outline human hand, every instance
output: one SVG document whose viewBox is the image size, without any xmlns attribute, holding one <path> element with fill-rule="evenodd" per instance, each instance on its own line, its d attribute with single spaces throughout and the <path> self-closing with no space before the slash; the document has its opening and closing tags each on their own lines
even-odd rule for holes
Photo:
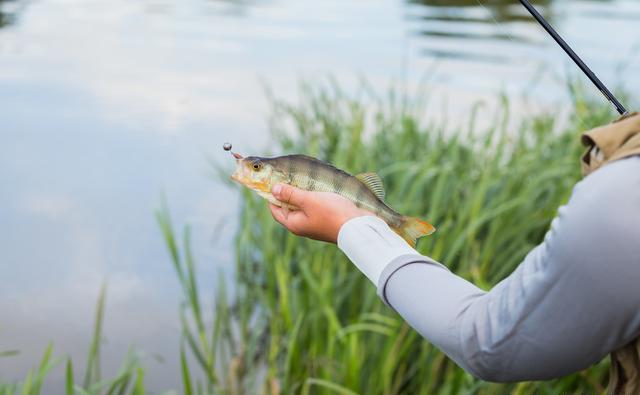
<svg viewBox="0 0 640 395">
<path fill-rule="evenodd" d="M 358 208 L 353 202 L 335 193 L 306 191 L 286 184 L 278 184 L 273 187 L 271 192 L 277 200 L 298 207 L 300 210 L 289 211 L 270 203 L 270 209 L 274 219 L 295 235 L 306 237 L 317 240 L 336 243 L 339 231 L 343 224 L 352 218 L 373 214 L 366 210 Z"/>
</svg>

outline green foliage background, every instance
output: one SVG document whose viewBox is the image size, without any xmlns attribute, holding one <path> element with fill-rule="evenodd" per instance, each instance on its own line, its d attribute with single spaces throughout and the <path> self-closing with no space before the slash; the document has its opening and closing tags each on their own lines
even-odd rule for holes
<svg viewBox="0 0 640 395">
<path fill-rule="evenodd" d="M 189 229 L 178 238 L 165 207 L 156 214 L 185 296 L 181 308 L 183 335 L 180 341 L 182 385 L 178 392 L 188 394 L 485 394 L 508 393 L 524 394 L 601 393 L 606 386 L 608 364 L 606 360 L 586 371 L 553 381 L 510 384 L 493 384 L 477 380 L 456 366 L 380 302 L 372 285 L 349 262 L 335 246 L 298 238 L 288 233 L 273 221 L 263 200 L 244 189 L 236 247 L 235 283 L 227 288 L 221 281 L 213 312 L 203 311 L 196 267 L 191 255 Z M 609 108 L 583 100 L 577 89 L 572 89 L 575 106 L 566 125 L 558 125 L 560 114 L 525 116 L 517 129 L 509 128 L 509 101 L 503 97 L 500 111 L 488 116 L 485 105 L 476 106 L 465 128 L 453 130 L 444 123 L 425 123 L 420 119 L 428 100 L 418 96 L 410 100 L 393 92 L 381 98 L 365 87 L 349 96 L 332 83 L 321 85 L 303 85 L 299 102 L 294 105 L 273 99 L 272 129 L 278 152 L 302 153 L 318 157 L 350 172 L 378 171 L 386 186 L 388 202 L 401 213 L 426 218 L 438 227 L 438 233 L 419 242 L 418 249 L 486 290 L 507 276 L 534 246 L 540 243 L 559 206 L 568 200 L 572 187 L 580 177 L 579 132 L 612 120 Z M 84 381 L 75 379 L 72 361 L 66 363 L 68 394 L 144 393 L 144 369 L 134 356 L 129 356 L 118 378 L 100 379 L 99 344 L 103 304 L 101 299 L 94 337 Z M 41 383 L 53 366 L 50 348 L 42 362 L 22 383 L 0 385 L 0 394 L 42 394 Z M 476 117 L 494 119 L 486 129 L 476 130 Z"/>
<path fill-rule="evenodd" d="M 350 99 L 333 84 L 323 88 L 303 87 L 300 104 L 275 103 L 274 131 L 283 152 L 301 152 L 321 158 L 351 172 L 378 171 L 386 186 L 388 202 L 404 214 L 426 218 L 438 227 L 438 233 L 419 242 L 419 251 L 441 262 L 459 274 L 487 290 L 509 274 L 532 248 L 541 242 L 558 207 L 568 200 L 572 187 L 580 177 L 579 158 L 583 150 L 579 144 L 580 131 L 608 121 L 609 110 L 590 105 L 576 97 L 576 110 L 567 126 L 558 131 L 557 114 L 527 117 L 518 130 L 508 130 L 509 101 L 505 99 L 491 126 L 484 130 L 474 129 L 476 115 L 486 117 L 485 107 L 477 106 L 466 129 L 451 131 L 444 125 L 422 125 L 419 116 L 421 99 L 410 103 L 392 94 L 380 99 L 366 91 Z M 241 344 L 252 338 L 265 339 L 253 354 L 246 355 L 247 365 L 258 356 L 267 366 L 267 380 L 276 381 L 285 392 L 388 394 L 460 394 L 601 392 L 606 384 L 606 362 L 588 371 L 557 381 L 500 385 L 479 381 L 468 375 L 417 334 L 379 300 L 373 287 L 334 246 L 297 238 L 273 222 L 262 200 L 245 190 L 242 224 L 237 243 L 237 268 L 241 322 L 252 323 L 242 327 Z"/>
</svg>

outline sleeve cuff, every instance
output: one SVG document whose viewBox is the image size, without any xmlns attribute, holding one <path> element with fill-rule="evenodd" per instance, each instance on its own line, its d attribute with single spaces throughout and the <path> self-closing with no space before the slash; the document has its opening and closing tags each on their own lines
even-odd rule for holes
<svg viewBox="0 0 640 395">
<path fill-rule="evenodd" d="M 420 256 L 419 252 L 412 248 L 381 219 L 374 216 L 363 216 L 351 219 L 342 226 L 339 232 L 337 242 L 338 246 L 364 275 L 376 286 L 379 282 L 380 276 L 387 265 L 398 257 L 406 255 Z"/>
</svg>

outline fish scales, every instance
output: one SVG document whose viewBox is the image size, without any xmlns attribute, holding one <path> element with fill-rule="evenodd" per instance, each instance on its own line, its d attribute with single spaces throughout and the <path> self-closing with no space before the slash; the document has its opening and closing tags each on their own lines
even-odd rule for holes
<svg viewBox="0 0 640 395">
<path fill-rule="evenodd" d="M 304 157 L 294 157 L 290 156 L 273 159 L 275 168 L 286 169 L 284 173 L 290 177 L 292 185 L 306 190 L 337 193 L 352 201 L 358 206 L 369 210 L 384 217 L 388 221 L 398 226 L 401 216 L 381 202 L 375 196 L 363 183 L 347 173 L 328 164 Z"/>
<path fill-rule="evenodd" d="M 333 166 L 311 158 L 286 156 L 274 159 L 274 168 L 284 168 L 291 178 L 291 185 L 307 190 L 321 192 L 331 192 L 336 193 L 354 202 L 357 206 L 368 210 L 397 226 L 400 224 L 402 216 L 383 202 L 379 200 L 367 186 L 353 176 Z"/>
<path fill-rule="evenodd" d="M 281 206 L 295 208 L 274 198 L 270 190 L 277 182 L 285 183 L 307 191 L 336 193 L 350 200 L 357 206 L 373 213 L 388 223 L 391 228 L 407 240 L 411 245 L 415 245 L 415 240 L 419 237 L 432 233 L 435 229 L 432 225 L 419 219 L 401 215 L 389 206 L 379 197 L 385 195 L 378 177 L 374 174 L 369 174 L 354 176 L 329 164 L 305 155 L 289 155 L 272 158 L 256 157 L 236 158 L 238 166 L 232 178 L 252 189 L 272 203 Z"/>
</svg>

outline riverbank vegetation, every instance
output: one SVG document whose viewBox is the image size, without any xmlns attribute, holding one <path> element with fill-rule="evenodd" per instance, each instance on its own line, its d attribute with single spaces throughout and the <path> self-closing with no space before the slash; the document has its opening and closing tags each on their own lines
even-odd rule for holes
<svg viewBox="0 0 640 395">
<path fill-rule="evenodd" d="M 264 201 L 247 190 L 241 190 L 242 207 L 235 247 L 236 254 L 235 281 L 229 286 L 220 281 L 214 311 L 205 311 L 198 285 L 198 271 L 190 250 L 190 230 L 179 231 L 173 228 L 167 209 L 161 209 L 156 215 L 185 298 L 180 306 L 183 334 L 176 342 L 181 351 L 181 383 L 173 390 L 186 394 L 481 394 L 514 393 L 519 394 L 602 393 L 606 387 L 608 363 L 607 359 L 587 370 L 558 380 L 512 384 L 492 384 L 472 378 L 421 337 L 379 299 L 375 289 L 335 246 L 294 237 L 273 221 Z M 426 100 L 409 100 L 393 93 L 381 98 L 365 89 L 351 96 L 332 85 L 303 87 L 297 105 L 273 99 L 272 127 L 275 153 L 307 153 L 353 173 L 376 170 L 385 183 L 388 203 L 404 214 L 425 218 L 437 226 L 439 232 L 418 242 L 418 249 L 486 290 L 508 275 L 526 255 L 542 239 L 559 206 L 566 202 L 576 181 L 580 179 L 580 132 L 614 118 L 606 105 L 587 101 L 574 89 L 574 106 L 565 123 L 562 115 L 553 113 L 524 116 L 511 128 L 509 99 L 503 98 L 498 112 L 489 112 L 483 104 L 475 107 L 465 125 L 453 130 L 444 123 L 420 119 Z M 104 301 L 101 296 L 87 367 L 80 373 L 70 360 L 56 360 L 48 348 L 41 363 L 21 383 L 0 385 L 0 394 L 40 394 L 45 377 L 53 368 L 66 369 L 67 394 L 95 394 L 144 393 L 144 369 L 132 353 L 117 378 L 103 379 L 99 372 L 99 348 Z M 479 129 L 477 119 L 490 120 L 489 126 Z"/>
</svg>

